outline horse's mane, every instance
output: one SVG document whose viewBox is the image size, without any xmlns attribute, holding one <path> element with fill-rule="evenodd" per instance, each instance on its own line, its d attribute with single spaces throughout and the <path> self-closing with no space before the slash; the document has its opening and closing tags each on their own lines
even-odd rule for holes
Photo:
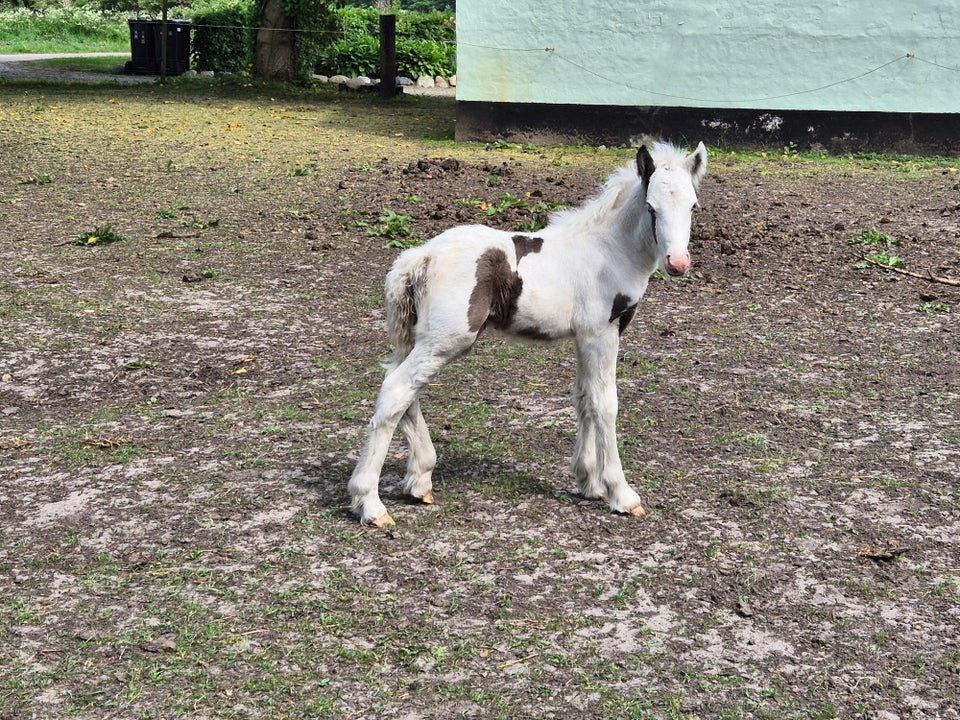
<svg viewBox="0 0 960 720">
<path fill-rule="evenodd" d="M 632 160 L 629 164 L 613 172 L 596 193 L 580 206 L 559 211 L 551 215 L 549 226 L 571 232 L 576 232 L 579 228 L 594 229 L 611 221 L 614 213 L 632 191 L 639 188 L 640 182 L 636 162 Z M 675 166 L 686 159 L 684 151 L 667 142 L 655 141 L 650 144 L 649 149 L 656 165 L 667 167 Z"/>
</svg>

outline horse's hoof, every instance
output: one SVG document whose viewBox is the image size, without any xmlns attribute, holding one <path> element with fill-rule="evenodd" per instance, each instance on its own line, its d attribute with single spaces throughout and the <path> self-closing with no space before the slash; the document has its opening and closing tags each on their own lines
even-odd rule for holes
<svg viewBox="0 0 960 720">
<path fill-rule="evenodd" d="M 395 522 L 389 513 L 385 513 L 373 520 L 372 520 L 370 524 L 375 527 L 382 529 L 391 525 L 395 525 Z"/>
<path fill-rule="evenodd" d="M 431 505 L 435 503 L 435 499 L 431 490 L 420 499 L 422 503 Z"/>
<path fill-rule="evenodd" d="M 643 507 L 639 504 L 632 508 L 628 511 L 630 515 L 637 517 L 644 515 L 645 511 Z"/>
</svg>

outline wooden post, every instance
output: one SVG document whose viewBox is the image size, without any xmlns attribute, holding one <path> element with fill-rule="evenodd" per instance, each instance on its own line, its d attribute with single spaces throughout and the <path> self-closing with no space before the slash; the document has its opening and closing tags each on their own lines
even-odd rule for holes
<svg viewBox="0 0 960 720">
<path fill-rule="evenodd" d="M 380 96 L 385 99 L 394 97 L 396 93 L 397 59 L 396 54 L 396 14 L 380 14 Z"/>
<path fill-rule="evenodd" d="M 159 81 L 162 85 L 166 80 L 168 44 L 167 30 L 168 12 L 168 0 L 163 0 L 162 5 L 162 17 L 160 31 L 160 52 L 161 56 L 160 61 L 160 74 Z"/>
</svg>

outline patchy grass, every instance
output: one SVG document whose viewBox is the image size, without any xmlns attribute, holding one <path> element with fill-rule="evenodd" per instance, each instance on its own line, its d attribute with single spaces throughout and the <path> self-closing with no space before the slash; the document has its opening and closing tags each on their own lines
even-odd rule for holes
<svg viewBox="0 0 960 720">
<path fill-rule="evenodd" d="M 903 171 L 889 159 L 719 155 L 704 183 L 692 250 L 695 268 L 686 282 L 655 282 L 621 341 L 619 439 L 626 471 L 645 498 L 646 519 L 622 518 L 571 493 L 567 467 L 575 423 L 568 396 L 576 371 L 571 344 L 521 346 L 486 337 L 427 388 L 422 404 L 438 450 L 437 506 L 406 504 L 400 493 L 407 453 L 399 438 L 390 446 L 382 493 L 400 525 L 388 533 L 361 527 L 346 511 L 345 487 L 383 375 L 383 275 L 398 253 L 371 231 L 389 207 L 418 241 L 456 223 L 489 222 L 510 230 L 582 200 L 609 169 L 630 159 L 630 150 L 453 144 L 454 105 L 447 99 L 401 98 L 396 102 L 242 82 L 134 87 L 8 83 L 0 86 L 0 217 L 4 221 L 0 296 L 0 716 L 75 717 L 425 717 L 762 718 L 869 717 L 894 707 L 900 716 L 948 715 L 958 691 L 956 535 L 960 367 L 943 345 L 956 290 L 859 273 L 851 228 L 880 227 L 901 240 L 896 253 L 916 266 L 955 264 L 953 174 L 938 160 Z M 108 223 L 125 240 L 88 249 L 71 242 Z"/>
</svg>

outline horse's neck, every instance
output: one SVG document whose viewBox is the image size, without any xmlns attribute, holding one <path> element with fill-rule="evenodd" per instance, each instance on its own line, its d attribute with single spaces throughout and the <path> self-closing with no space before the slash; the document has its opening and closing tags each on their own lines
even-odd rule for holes
<svg viewBox="0 0 960 720">
<path fill-rule="evenodd" d="M 650 274 L 655 270 L 658 264 L 656 241 L 651 225 L 645 201 L 646 194 L 643 186 L 637 185 L 629 194 L 625 201 L 617 211 L 611 223 L 610 242 L 613 250 L 639 274 Z"/>
</svg>

